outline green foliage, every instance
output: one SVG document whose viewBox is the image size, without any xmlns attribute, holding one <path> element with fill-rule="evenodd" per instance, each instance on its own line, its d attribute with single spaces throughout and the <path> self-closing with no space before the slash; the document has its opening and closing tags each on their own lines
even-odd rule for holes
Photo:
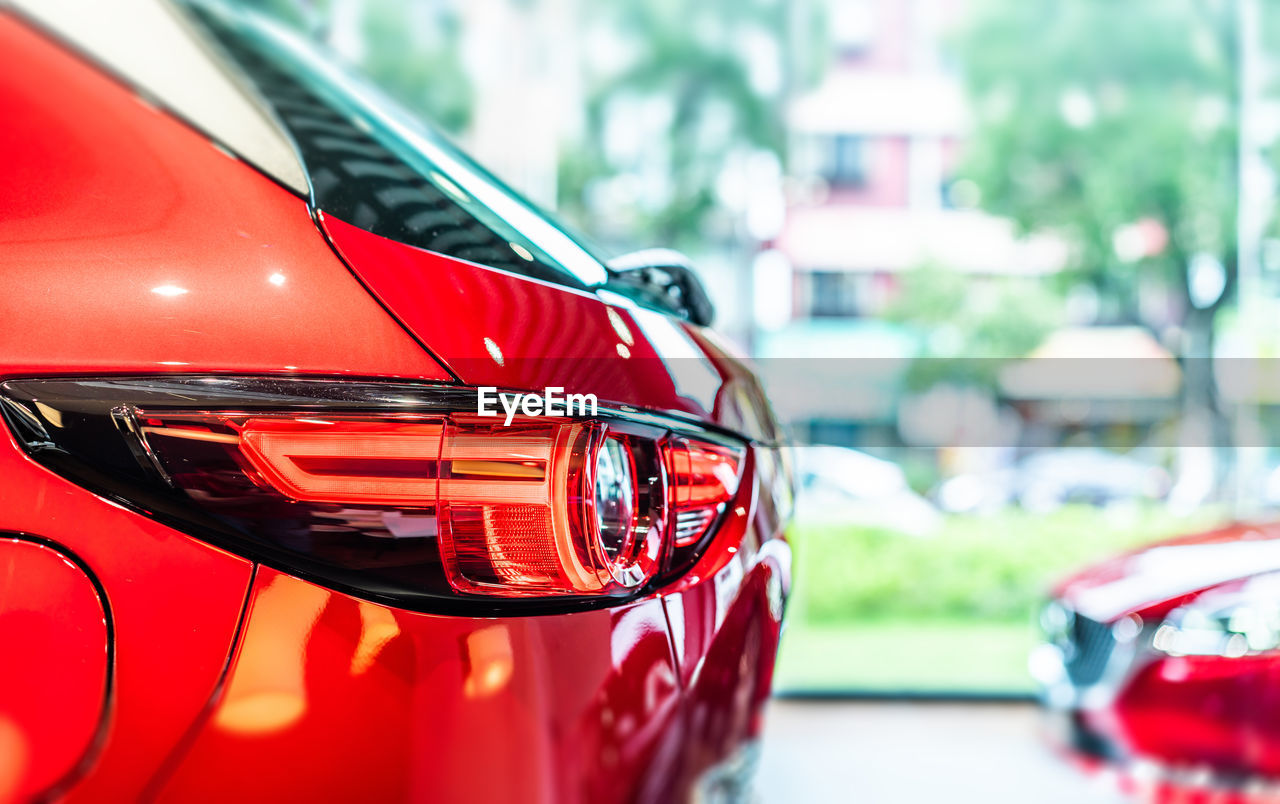
<svg viewBox="0 0 1280 804">
<path fill-rule="evenodd" d="M 985 0 L 957 44 L 976 111 L 976 127 L 963 172 L 980 186 L 983 207 L 1014 219 L 1025 230 L 1054 230 L 1070 241 L 1074 270 L 1119 303 L 1119 315 L 1136 321 L 1137 281 L 1145 271 L 1184 287 L 1186 258 L 1199 251 L 1214 254 L 1233 269 L 1235 248 L 1236 108 L 1234 3 L 1223 0 Z M 1169 248 L 1136 264 L 1119 262 L 1113 244 L 1117 229 L 1143 219 L 1157 220 L 1170 234 Z"/>
<path fill-rule="evenodd" d="M 885 693 L 905 692 L 1030 693 L 1035 689 L 1027 670 L 1027 657 L 1037 642 L 1037 631 L 1030 622 L 985 622 L 969 620 L 893 620 L 821 625 L 792 621 L 784 632 L 774 682 L 774 691 L 877 691 Z"/>
<path fill-rule="evenodd" d="M 628 226 L 632 234 L 675 246 L 705 236 L 708 219 L 717 212 L 716 183 L 728 157 L 746 150 L 765 150 L 781 155 L 785 139 L 783 125 L 784 88 L 816 75 L 812 60 L 789 58 L 787 36 L 798 26 L 811 31 L 814 14 L 796 16 L 790 5 L 769 0 L 625 0 L 587 6 L 588 36 L 611 36 L 629 56 L 620 68 L 599 78 L 589 92 L 587 115 L 589 131 L 583 143 L 566 151 L 561 171 L 561 206 L 578 218 L 591 214 L 589 198 L 592 186 L 610 178 L 627 175 L 661 175 L 663 188 L 634 204 Z M 640 155 L 609 154 L 606 132 L 618 104 L 652 102 L 664 108 L 665 131 Z M 761 87 L 752 70 L 762 66 L 782 76 L 782 87 Z M 816 8 L 816 4 L 800 3 L 795 8 Z M 822 51 L 810 47 L 804 51 L 811 56 Z"/>
<path fill-rule="evenodd" d="M 303 0 L 242 0 L 243 5 L 270 16 L 283 23 L 306 33 L 312 33 L 316 26 L 316 21 L 328 15 L 330 3 L 326 0 L 310 3 Z"/>
<path fill-rule="evenodd" d="M 799 621 L 820 624 L 882 620 L 951 620 L 1025 622 L 1033 615 L 1051 582 L 1061 574 L 1129 547 L 1167 536 L 1199 530 L 1221 521 L 1221 512 L 1207 508 L 1192 517 L 1177 517 L 1160 508 L 1109 510 L 1070 505 L 1048 515 L 1010 509 L 991 516 L 950 516 L 939 534 L 924 539 L 881 529 L 831 526 L 807 528 L 791 535 L 796 560 L 793 614 Z"/>
<path fill-rule="evenodd" d="M 359 66 L 377 85 L 408 108 L 454 134 L 466 129 L 472 110 L 472 86 L 463 68 L 459 51 L 459 22 L 454 12 L 439 11 L 428 26 L 414 27 L 411 5 L 395 0 L 365 0 L 362 11 L 361 32 L 365 47 Z"/>
<path fill-rule="evenodd" d="M 886 313 L 886 318 L 928 334 L 921 357 L 911 364 L 905 383 L 910 390 L 922 391 L 942 382 L 994 390 L 999 369 L 1006 360 L 1024 357 L 1063 321 L 1062 300 L 1039 281 L 1024 279 L 991 279 L 981 282 L 968 275 L 925 265 L 905 275 L 898 296 Z"/>
<path fill-rule="evenodd" d="M 1009 509 L 987 516 L 952 516 L 933 537 L 920 538 L 880 529 L 828 526 L 793 530 L 790 537 L 794 552 L 794 592 L 788 610 L 788 627 L 782 642 L 776 686 L 781 689 L 849 689 L 1029 692 L 1033 688 L 1026 672 L 1026 656 L 1038 638 L 1034 620 L 1050 584 L 1065 573 L 1133 546 L 1170 536 L 1206 529 L 1224 521 L 1224 511 L 1206 508 L 1188 517 L 1178 517 L 1159 507 L 1113 510 L 1071 505 L 1048 515 Z"/>
<path fill-rule="evenodd" d="M 456 11 L 445 5 L 426 7 L 396 0 L 361 0 L 358 9 L 358 38 L 362 53 L 356 66 L 376 85 L 411 111 L 454 134 L 461 132 L 470 121 L 473 89 L 462 65 L 458 46 L 460 30 Z M 312 38 L 323 41 L 331 35 L 334 22 L 332 0 L 241 0 L 245 6 L 255 9 Z"/>
</svg>

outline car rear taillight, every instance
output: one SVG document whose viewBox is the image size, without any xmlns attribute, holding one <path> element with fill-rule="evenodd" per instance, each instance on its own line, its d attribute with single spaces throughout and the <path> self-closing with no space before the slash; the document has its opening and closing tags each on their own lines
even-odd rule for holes
<svg viewBox="0 0 1280 804">
<path fill-rule="evenodd" d="M 0 399 L 11 427 L 34 458 L 78 483 L 226 548 L 342 588 L 429 610 L 441 602 L 513 599 L 607 600 L 638 595 L 654 581 L 690 564 L 737 492 L 745 448 L 740 442 L 695 426 L 633 411 L 604 412 L 591 418 L 527 417 L 510 420 L 476 415 L 474 391 L 452 387 L 370 383 L 212 378 L 19 381 L 5 384 Z"/>
<path fill-rule="evenodd" d="M 677 548 L 696 545 L 716 521 L 736 492 L 741 468 L 741 451 L 729 447 L 677 437 L 672 440 L 666 451 L 672 490 L 672 505 L 674 521 L 674 542 Z"/>
</svg>

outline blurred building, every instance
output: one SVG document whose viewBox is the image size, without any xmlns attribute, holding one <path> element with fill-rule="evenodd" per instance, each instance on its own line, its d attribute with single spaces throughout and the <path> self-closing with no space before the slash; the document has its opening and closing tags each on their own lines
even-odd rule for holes
<svg viewBox="0 0 1280 804">
<path fill-rule="evenodd" d="M 785 225 L 772 250 L 762 254 L 755 265 L 755 353 L 762 357 L 824 356 L 905 359 L 914 355 L 916 340 L 876 319 L 890 305 L 904 273 L 925 266 L 968 273 L 974 293 L 980 292 L 984 277 L 1023 276 L 1033 281 L 1062 267 L 1066 255 L 1058 242 L 1045 238 L 1018 239 L 1010 222 L 978 211 L 977 187 L 954 178 L 968 122 L 965 93 L 957 72 L 945 54 L 945 36 L 962 18 L 966 0 L 831 0 L 828 19 L 837 59 L 819 85 L 793 99 L 789 109 L 791 185 Z M 832 411 L 814 409 L 810 437 L 832 438 L 856 423 L 830 421 Z M 863 425 L 893 414 L 893 399 L 859 405 Z"/>
</svg>

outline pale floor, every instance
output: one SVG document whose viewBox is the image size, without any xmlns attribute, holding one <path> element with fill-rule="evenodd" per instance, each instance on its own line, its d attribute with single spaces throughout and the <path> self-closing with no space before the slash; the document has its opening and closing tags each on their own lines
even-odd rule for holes
<svg viewBox="0 0 1280 804">
<path fill-rule="evenodd" d="M 1048 749 L 1039 734 L 1039 713 L 1031 704 L 929 703 L 779 700 L 772 702 L 766 723 L 763 753 L 756 783 L 757 798 L 762 804 L 840 802 L 886 804 L 1124 804 L 1127 800 L 1116 791 L 1114 782 L 1104 776 L 1087 776 Z"/>
</svg>

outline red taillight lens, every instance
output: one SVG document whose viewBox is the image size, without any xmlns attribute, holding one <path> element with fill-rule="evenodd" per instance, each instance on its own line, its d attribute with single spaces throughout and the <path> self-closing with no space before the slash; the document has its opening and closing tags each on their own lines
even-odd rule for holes
<svg viewBox="0 0 1280 804">
<path fill-rule="evenodd" d="M 666 451 L 670 481 L 674 527 L 673 540 L 677 548 L 689 547 L 701 540 L 737 492 L 742 466 L 743 450 L 716 444 L 700 442 L 678 436 L 668 442 Z"/>
<path fill-rule="evenodd" d="M 435 508 L 440 450 L 444 427 L 442 419 L 423 422 L 379 421 L 334 421 L 305 417 L 294 419 L 253 418 L 245 422 L 239 432 L 239 449 L 252 465 L 271 485 L 287 496 L 300 501 L 360 504 L 367 503 L 428 508 Z"/>
<path fill-rule="evenodd" d="M 624 598 L 640 593 L 656 578 L 672 578 L 700 554 L 703 542 L 737 491 L 745 449 L 711 433 L 694 437 L 680 421 L 663 426 L 661 417 L 604 413 L 600 417 L 498 419 L 462 412 L 475 397 L 465 389 L 376 384 L 189 378 L 39 382 L 5 384 L 0 406 L 17 435 L 37 460 L 103 493 L 249 557 L 349 589 L 425 609 L 465 599 Z"/>
<path fill-rule="evenodd" d="M 361 419 L 275 416 L 243 418 L 222 413 L 191 416 L 142 413 L 146 443 L 168 467 L 188 461 L 189 441 L 234 444 L 251 480 L 297 502 L 392 507 L 420 518 L 433 515 L 441 562 L 449 584 L 460 592 L 511 597 L 621 593 L 640 587 L 658 573 L 664 541 L 665 478 L 654 440 L 596 421 L 525 419 L 506 425 L 491 418 L 467 416 Z M 177 482 L 190 492 L 208 492 L 201 480 L 173 472 Z M 403 534 L 389 526 L 392 537 Z"/>
</svg>

